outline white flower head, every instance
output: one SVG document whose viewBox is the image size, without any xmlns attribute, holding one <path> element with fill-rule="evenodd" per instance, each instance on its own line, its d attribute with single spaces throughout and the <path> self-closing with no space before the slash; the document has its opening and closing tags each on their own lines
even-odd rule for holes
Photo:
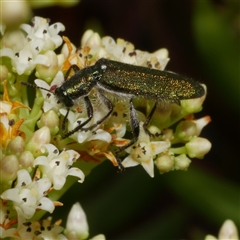
<svg viewBox="0 0 240 240">
<path fill-rule="evenodd" d="M 59 226 L 59 222 L 53 223 L 51 222 L 52 218 L 50 217 L 41 221 L 27 221 L 24 217 L 20 208 L 16 207 L 16 208 L 18 215 L 18 222 L 17 235 L 15 232 L 15 236 L 11 236 L 14 237 L 19 236 L 21 240 L 22 239 L 50 239 L 63 240 L 67 240 L 67 239 L 61 232 L 63 231 L 63 227 Z"/>
<path fill-rule="evenodd" d="M 8 48 L 4 48 L 0 50 L 0 55 L 1 57 L 5 56 L 10 58 L 12 63 L 13 68 L 13 72 L 14 71 L 20 75 L 23 74 L 30 75 L 30 74 L 36 66 L 38 64 L 46 65 L 46 66 L 50 64 L 48 58 L 42 54 L 39 53 L 42 47 L 43 47 L 43 43 L 41 40 L 37 40 L 34 42 L 28 43 L 18 52 L 14 52 L 13 49 Z"/>
<path fill-rule="evenodd" d="M 1 198 L 5 200 L 9 200 L 12 201 L 15 208 L 17 207 L 21 209 L 25 218 L 28 219 L 32 217 L 37 209 L 40 209 L 48 211 L 51 213 L 54 209 L 54 204 L 50 199 L 45 196 L 47 192 L 51 186 L 51 182 L 46 178 L 40 179 L 36 181 L 32 181 L 30 174 L 24 169 L 18 171 L 17 183 L 15 187 L 11 189 L 9 189 L 2 193 Z"/>
<path fill-rule="evenodd" d="M 167 150 L 170 146 L 170 142 L 166 141 L 159 141 L 151 142 L 150 139 L 149 135 L 145 133 L 145 131 L 143 128 L 143 122 L 140 122 L 140 133 L 138 141 L 132 146 L 125 150 L 130 154 L 130 155 L 123 160 L 122 165 L 125 167 L 130 167 L 135 166 L 141 164 L 148 174 L 152 177 L 154 177 L 154 165 L 153 158 L 154 156 Z"/>
<path fill-rule="evenodd" d="M 79 178 L 81 183 L 84 181 L 84 176 L 83 172 L 79 169 L 71 166 L 78 159 L 80 155 L 76 152 L 73 150 L 69 150 L 63 151 L 59 154 L 58 150 L 54 145 L 50 144 L 46 144 L 44 147 L 43 151 L 47 150 L 48 154 L 48 156 L 41 156 L 35 159 L 34 164 L 34 166 L 40 165 L 39 166 L 42 173 L 45 178 L 50 180 L 53 185 L 53 188 L 57 190 L 61 189 L 64 185 L 66 181 L 66 177 L 69 175 L 75 176 Z"/>
<path fill-rule="evenodd" d="M 117 39 L 117 43 L 112 37 L 107 36 L 102 38 L 102 42 L 103 46 L 109 54 L 111 56 L 119 61 L 131 64 L 136 64 L 136 54 L 134 45 L 132 43 L 125 41 L 122 39 Z"/>
<path fill-rule="evenodd" d="M 102 38 L 102 44 L 104 48 L 107 52 L 106 56 L 117 60 L 121 62 L 122 62 L 135 65 L 148 67 L 157 69 L 162 70 L 165 68 L 169 60 L 168 53 L 167 49 L 163 48 L 158 50 L 153 53 L 148 52 L 135 49 L 134 45 L 131 43 L 122 39 L 117 39 L 117 41 L 116 41 L 112 38 L 108 36 Z"/>
<path fill-rule="evenodd" d="M 44 18 L 35 17 L 32 22 L 32 26 L 27 24 L 23 24 L 19 27 L 26 32 L 27 36 L 24 38 L 21 33 L 16 31 L 8 34 L 5 38 L 3 47 L 0 51 L 0 57 L 8 57 L 11 59 L 13 70 L 20 75 L 25 74 L 29 76 L 38 63 L 45 66 L 49 66 L 50 64 L 49 58 L 42 54 L 48 50 L 53 50 L 62 44 L 62 38 L 58 34 L 59 32 L 64 30 L 66 28 L 60 23 L 56 23 L 50 26 L 49 25 L 49 20 Z M 13 40 L 8 44 L 7 39 Z M 20 38 L 13 38 L 17 34 Z M 21 48 L 20 46 L 19 42 L 21 42 Z"/>
</svg>

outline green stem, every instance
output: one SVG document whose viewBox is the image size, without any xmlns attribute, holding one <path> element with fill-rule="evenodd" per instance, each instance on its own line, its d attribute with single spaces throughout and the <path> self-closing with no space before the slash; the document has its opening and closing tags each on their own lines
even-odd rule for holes
<svg viewBox="0 0 240 240">
<path fill-rule="evenodd" d="M 185 146 L 181 147 L 175 148 L 171 148 L 168 150 L 172 153 L 177 154 L 186 154 L 187 152 Z"/>
</svg>

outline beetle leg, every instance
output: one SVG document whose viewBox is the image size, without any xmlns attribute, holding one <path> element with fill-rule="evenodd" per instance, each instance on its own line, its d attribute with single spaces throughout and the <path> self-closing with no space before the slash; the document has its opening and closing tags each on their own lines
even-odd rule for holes
<svg viewBox="0 0 240 240">
<path fill-rule="evenodd" d="M 91 130 L 105 121 L 111 114 L 113 110 L 114 106 L 112 102 L 105 96 L 101 90 L 98 90 L 98 93 L 101 101 L 106 105 L 109 110 L 107 114 L 103 117 L 100 119 L 94 124 L 89 127 L 85 128 L 82 128 L 83 131 L 87 131 Z"/>
<path fill-rule="evenodd" d="M 77 72 L 81 69 L 75 64 L 74 64 L 70 66 L 65 75 L 65 80 L 67 80 L 68 79 L 70 74 L 71 74 L 71 71 L 74 71 L 75 74 Z"/>
<path fill-rule="evenodd" d="M 151 137 L 157 137 L 161 135 L 161 133 L 157 133 L 153 134 L 147 129 L 147 125 L 148 125 L 156 109 L 157 105 L 157 100 L 154 104 L 153 108 L 152 108 L 150 113 L 145 121 L 143 125 L 143 127 L 146 133 Z"/>
<path fill-rule="evenodd" d="M 66 133 L 63 138 L 66 138 L 79 130 L 84 126 L 92 119 L 93 115 L 93 108 L 90 100 L 88 96 L 85 96 L 84 99 L 85 104 L 87 111 L 88 119 L 81 123 L 72 130 Z M 69 110 L 68 111 L 65 117 L 63 122 L 66 122 L 65 118 L 67 117 Z"/>
<path fill-rule="evenodd" d="M 124 169 L 124 168 L 121 163 L 121 158 L 120 160 L 119 153 L 121 152 L 132 145 L 137 141 L 139 136 L 140 130 L 139 122 L 137 114 L 133 104 L 132 99 L 131 99 L 129 103 L 130 105 L 130 124 L 132 129 L 133 137 L 131 141 L 125 145 L 121 147 L 120 147 L 115 151 L 116 157 L 117 160 L 119 165 L 118 166 L 120 171 L 123 171 Z"/>
</svg>

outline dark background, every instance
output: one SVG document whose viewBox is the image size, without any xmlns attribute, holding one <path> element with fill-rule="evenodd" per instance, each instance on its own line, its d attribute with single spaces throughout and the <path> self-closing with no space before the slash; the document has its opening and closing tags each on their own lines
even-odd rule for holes
<svg viewBox="0 0 240 240">
<path fill-rule="evenodd" d="M 56 7 L 34 9 L 34 15 L 51 18 L 51 23 L 62 22 L 66 28 L 64 34 L 78 47 L 82 35 L 86 29 L 91 28 L 98 31 L 101 36 L 109 35 L 115 39 L 122 38 L 133 43 L 137 49 L 145 50 L 151 52 L 163 47 L 169 49 L 170 61 L 166 69 L 194 78 L 208 86 L 208 94 L 201 113 L 197 114 L 198 118 L 209 114 L 213 121 L 203 129 L 201 136 L 210 140 L 212 144 L 212 151 L 202 160 L 194 159 L 187 172 L 172 172 L 161 175 L 156 172 L 154 180 L 150 178 L 141 167 L 130 168 L 123 174 L 118 174 L 109 162 L 105 162 L 93 170 L 82 185 L 76 186 L 66 194 L 62 200 L 65 204 L 65 208 L 68 212 L 72 204 L 79 200 L 87 214 L 91 236 L 101 233 L 105 234 L 108 239 L 202 239 L 207 234 L 217 235 L 222 224 L 227 218 L 233 219 L 239 228 L 240 224 L 240 212 L 239 205 L 240 201 L 239 176 L 240 170 L 238 150 L 239 146 L 239 111 L 240 65 L 239 57 L 240 5 L 238 1 L 170 1 L 148 0 L 82 0 L 80 4 L 70 8 Z M 55 219 L 61 218 L 66 219 L 64 209 L 59 209 L 56 213 Z"/>
</svg>

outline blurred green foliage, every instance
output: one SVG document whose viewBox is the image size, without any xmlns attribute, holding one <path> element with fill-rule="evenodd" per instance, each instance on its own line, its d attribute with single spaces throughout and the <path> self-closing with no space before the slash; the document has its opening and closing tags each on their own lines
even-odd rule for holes
<svg viewBox="0 0 240 240">
<path fill-rule="evenodd" d="M 231 23 L 228 19 L 226 15 L 225 19 L 222 14 L 216 9 L 211 1 L 195 1 L 195 4 L 193 14 L 193 26 L 195 41 L 199 55 L 203 64 L 212 75 L 214 83 L 220 92 L 219 95 L 227 101 L 233 107 L 239 111 L 240 95 L 240 49 L 239 40 L 231 27 Z M 239 2 L 232 1 L 232 5 L 230 5 L 228 9 L 235 8 L 239 10 L 240 6 Z M 240 21 L 238 18 L 238 23 L 240 26 Z"/>
</svg>

